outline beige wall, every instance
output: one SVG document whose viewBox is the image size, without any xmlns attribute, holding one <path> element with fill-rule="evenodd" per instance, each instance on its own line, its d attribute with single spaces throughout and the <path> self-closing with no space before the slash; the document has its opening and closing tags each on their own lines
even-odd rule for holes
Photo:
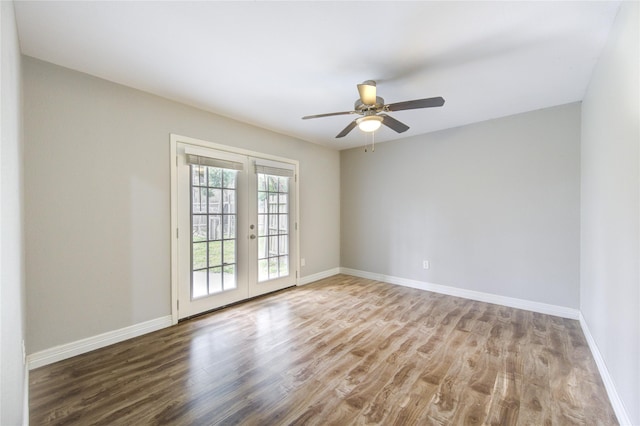
<svg viewBox="0 0 640 426">
<path fill-rule="evenodd" d="M 365 153 L 361 148 L 341 151 L 341 266 L 359 270 L 571 308 L 579 307 L 579 214 L 580 104 L 569 104 L 377 145 L 374 153 Z M 422 260 L 430 260 L 430 270 L 422 269 Z"/>
<path fill-rule="evenodd" d="M 339 266 L 339 152 L 264 130 L 103 80 L 30 58 L 24 58 L 25 101 L 25 157 L 28 164 L 25 173 L 28 315 L 28 349 L 29 353 L 165 316 L 170 314 L 170 133 L 182 135 L 298 160 L 300 164 L 300 255 L 307 260 L 301 276 L 322 272 Z"/>
<path fill-rule="evenodd" d="M 582 163 L 581 288 L 581 311 L 602 356 L 618 393 L 632 424 L 640 424 L 640 160 L 640 67 L 639 2 L 623 2 L 603 52 L 595 69 L 582 108 Z"/>
<path fill-rule="evenodd" d="M 16 29 L 13 2 L 0 1 L 1 55 L 0 88 L 1 99 L 0 114 L 1 120 L 0 171 L 0 236 L 1 244 L 0 267 L 0 316 L 1 320 L 0 359 L 1 394 L 0 399 L 0 425 L 21 425 L 23 418 L 23 409 L 27 402 L 24 397 L 27 385 L 25 381 L 25 369 L 22 350 L 22 344 L 25 337 L 25 275 L 24 268 L 23 167 L 21 110 L 21 60 Z"/>
</svg>

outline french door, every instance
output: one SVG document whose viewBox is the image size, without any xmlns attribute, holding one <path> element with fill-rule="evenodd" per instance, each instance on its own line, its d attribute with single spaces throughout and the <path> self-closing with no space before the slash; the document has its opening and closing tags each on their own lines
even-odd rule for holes
<svg viewBox="0 0 640 426">
<path fill-rule="evenodd" d="M 177 319 L 184 318 L 259 295 L 295 285 L 297 280 L 296 172 L 295 164 L 181 142 L 176 142 L 175 147 L 176 162 L 175 175 L 175 210 L 177 226 L 174 242 L 177 248 Z"/>
</svg>

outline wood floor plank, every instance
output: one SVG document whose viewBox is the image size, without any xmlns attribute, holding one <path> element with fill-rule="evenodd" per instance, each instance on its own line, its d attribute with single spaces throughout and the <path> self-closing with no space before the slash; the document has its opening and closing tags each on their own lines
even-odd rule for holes
<svg viewBox="0 0 640 426">
<path fill-rule="evenodd" d="M 367 424 L 401 425 L 416 424 L 513 425 L 618 424 L 578 321 L 575 321 L 343 275 L 338 275 L 309 285 L 286 290 L 183 322 L 175 326 L 31 371 L 30 378 L 30 420 L 32 425 L 324 425 Z"/>
</svg>

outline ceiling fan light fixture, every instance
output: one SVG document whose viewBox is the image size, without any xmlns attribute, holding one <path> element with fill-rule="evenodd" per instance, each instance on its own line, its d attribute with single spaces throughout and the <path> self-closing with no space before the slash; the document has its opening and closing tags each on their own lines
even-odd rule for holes
<svg viewBox="0 0 640 426">
<path fill-rule="evenodd" d="M 360 130 L 367 133 L 374 132 L 380 128 L 384 117 L 373 115 L 372 116 L 368 116 L 357 119 L 357 123 Z"/>
</svg>

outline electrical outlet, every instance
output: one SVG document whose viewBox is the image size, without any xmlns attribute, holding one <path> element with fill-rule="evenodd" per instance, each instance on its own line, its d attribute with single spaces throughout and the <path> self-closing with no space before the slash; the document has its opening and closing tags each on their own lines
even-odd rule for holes
<svg viewBox="0 0 640 426">
<path fill-rule="evenodd" d="M 306 261 L 305 258 L 301 258 L 300 261 L 301 266 L 304 267 L 306 265 Z"/>
<path fill-rule="evenodd" d="M 428 260 L 423 260 L 423 269 L 428 270 L 430 268 L 430 264 Z"/>
</svg>

